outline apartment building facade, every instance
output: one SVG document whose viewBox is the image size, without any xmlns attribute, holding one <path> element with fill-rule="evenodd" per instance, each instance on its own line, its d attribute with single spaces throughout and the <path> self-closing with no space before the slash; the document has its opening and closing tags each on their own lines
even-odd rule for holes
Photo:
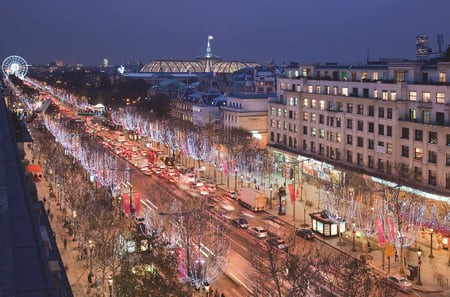
<svg viewBox="0 0 450 297">
<path fill-rule="evenodd" d="M 317 159 L 342 167 L 393 180 L 394 176 L 402 179 L 415 187 L 447 195 L 450 194 L 450 62 L 436 62 L 432 64 L 423 62 L 387 61 L 355 66 L 350 65 L 299 63 L 298 67 L 285 69 L 285 76 L 278 78 L 277 99 L 269 101 L 269 132 L 268 147 L 277 152 L 284 151 Z"/>
</svg>

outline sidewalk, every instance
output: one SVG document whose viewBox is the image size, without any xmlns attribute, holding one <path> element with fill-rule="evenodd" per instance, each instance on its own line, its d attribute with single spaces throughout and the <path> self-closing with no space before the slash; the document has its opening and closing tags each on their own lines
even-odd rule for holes
<svg viewBox="0 0 450 297">
<path fill-rule="evenodd" d="M 56 197 L 51 198 L 49 192 L 49 184 L 44 177 L 41 181 L 36 182 L 36 186 L 39 200 L 43 201 L 48 214 L 52 229 L 55 235 L 56 241 L 66 272 L 74 297 L 91 296 L 96 296 L 97 290 L 93 288 L 88 288 L 88 277 L 89 271 L 87 259 L 83 260 L 79 260 L 78 257 L 82 250 L 78 248 L 78 241 L 72 241 L 73 236 L 70 235 L 68 229 L 62 225 L 64 225 L 64 219 L 63 214 L 56 202 Z M 27 159 L 31 161 L 32 152 L 27 146 L 25 149 Z M 66 241 L 66 249 L 64 246 L 64 238 Z"/>
<path fill-rule="evenodd" d="M 416 291 L 430 294 L 435 293 L 433 296 L 443 296 L 450 297 L 450 266 L 448 265 L 449 251 L 443 250 L 433 249 L 433 258 L 429 258 L 430 250 L 429 242 L 425 241 L 419 241 L 418 246 L 422 251 L 421 281 L 423 285 L 417 285 L 417 279 L 410 281 Z M 322 190 L 319 194 L 317 187 L 305 183 L 303 187 L 303 202 L 298 197 L 294 205 L 290 202 L 288 190 L 287 188 L 286 211 L 286 215 L 278 216 L 278 202 L 272 208 L 266 207 L 266 213 L 277 216 L 281 220 L 294 227 L 298 228 L 305 223 L 310 227 L 311 221 L 309 213 L 317 212 L 323 210 L 325 194 Z M 357 239 L 355 240 L 356 251 L 352 251 L 353 246 L 351 233 L 343 233 L 343 239 L 344 245 L 338 245 L 339 237 L 326 238 L 319 235 L 316 238 L 326 244 L 343 252 L 351 257 L 359 258 L 367 255 L 367 251 L 364 238 L 364 251 L 363 248 L 363 242 Z M 390 271 L 388 274 L 388 261 L 386 256 L 383 268 L 383 254 L 381 249 L 372 244 L 372 250 L 369 255 L 370 260 L 369 263 L 374 270 L 383 275 L 392 274 L 399 274 L 400 270 L 400 261 L 396 261 L 392 256 L 390 260 Z M 226 190 L 235 190 L 239 191 L 241 187 L 240 179 L 235 186 L 235 178 L 231 175 L 228 182 L 225 176 L 221 185 L 218 179 L 219 188 Z M 404 269 L 408 268 L 407 264 L 417 266 L 418 260 L 417 250 L 405 246 L 404 251 L 407 262 Z M 277 180 L 280 185 L 284 182 L 284 178 L 277 176 L 273 176 L 273 181 Z M 309 200 L 313 205 L 304 211 L 305 204 L 305 200 Z M 264 192 L 270 198 L 270 190 L 260 188 L 260 192 Z M 272 190 L 272 197 L 275 197 L 275 193 L 278 189 L 274 187 Z M 241 184 L 245 187 L 249 186 L 248 181 Z M 251 182 L 250 187 L 255 188 L 255 184 Z M 306 220 L 304 217 L 304 212 L 306 215 Z"/>
</svg>

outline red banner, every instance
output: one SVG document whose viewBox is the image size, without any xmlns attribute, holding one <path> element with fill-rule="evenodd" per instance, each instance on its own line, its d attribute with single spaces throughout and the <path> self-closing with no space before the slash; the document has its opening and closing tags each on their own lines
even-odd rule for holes
<svg viewBox="0 0 450 297">
<path fill-rule="evenodd" d="M 394 242 L 394 229 L 393 224 L 391 218 L 387 218 L 387 221 L 389 225 L 390 233 L 390 242 Z"/>
<path fill-rule="evenodd" d="M 136 193 L 133 193 L 134 198 L 134 202 L 133 206 L 135 210 L 135 213 L 139 213 L 140 209 L 140 193 L 138 192 L 134 192 Z"/>
<path fill-rule="evenodd" d="M 129 194 L 123 194 L 123 197 L 124 211 L 125 214 L 129 214 L 131 213 L 130 204 L 130 199 Z"/>
<path fill-rule="evenodd" d="M 377 219 L 376 222 L 378 236 L 379 240 L 379 244 L 384 244 L 385 242 L 384 232 L 382 223 L 380 219 Z"/>
<path fill-rule="evenodd" d="M 227 163 L 225 159 L 223 159 L 223 163 L 224 173 L 226 175 L 228 175 L 228 170 Z"/>
<path fill-rule="evenodd" d="M 291 202 L 292 204 L 295 203 L 295 192 L 293 184 L 288 184 L 289 191 L 290 195 Z"/>
<path fill-rule="evenodd" d="M 296 196 L 298 197 L 300 193 L 300 189 L 301 185 L 299 182 L 298 185 L 296 192 Z"/>
</svg>

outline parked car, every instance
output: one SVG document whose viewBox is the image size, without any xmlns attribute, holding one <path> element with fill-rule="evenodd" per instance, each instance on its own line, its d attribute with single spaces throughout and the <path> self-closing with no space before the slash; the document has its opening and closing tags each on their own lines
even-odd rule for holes
<svg viewBox="0 0 450 297">
<path fill-rule="evenodd" d="M 315 235 L 313 231 L 309 229 L 303 228 L 305 229 L 297 229 L 296 231 L 296 235 L 297 235 L 308 240 L 313 240 L 315 237 Z"/>
<path fill-rule="evenodd" d="M 411 292 L 412 290 L 412 285 L 405 277 L 398 275 L 388 275 L 386 278 L 386 280 L 387 284 L 404 292 Z"/>
<path fill-rule="evenodd" d="M 244 229 L 248 228 L 248 222 L 243 218 L 237 218 L 233 220 L 233 223 L 237 225 L 240 228 Z"/>
<path fill-rule="evenodd" d="M 263 238 L 267 237 L 267 232 L 263 227 L 257 226 L 255 227 L 250 227 L 252 228 L 248 229 L 248 232 L 258 238 Z"/>
<path fill-rule="evenodd" d="M 235 199 L 236 197 L 236 193 L 235 191 L 227 190 L 225 193 L 225 195 L 231 198 Z"/>
<path fill-rule="evenodd" d="M 273 237 L 275 238 L 271 238 L 267 241 L 269 246 L 275 248 L 279 250 L 286 251 L 287 249 L 287 247 L 284 240 L 282 238 L 278 237 Z"/>
</svg>

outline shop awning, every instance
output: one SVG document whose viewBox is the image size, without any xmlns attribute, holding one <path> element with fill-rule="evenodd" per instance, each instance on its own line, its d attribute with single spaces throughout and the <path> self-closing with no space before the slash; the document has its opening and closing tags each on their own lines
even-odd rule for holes
<svg viewBox="0 0 450 297">
<path fill-rule="evenodd" d="M 36 164 L 30 164 L 29 166 L 28 164 L 27 171 L 28 172 L 42 172 L 41 166 Z"/>
</svg>

